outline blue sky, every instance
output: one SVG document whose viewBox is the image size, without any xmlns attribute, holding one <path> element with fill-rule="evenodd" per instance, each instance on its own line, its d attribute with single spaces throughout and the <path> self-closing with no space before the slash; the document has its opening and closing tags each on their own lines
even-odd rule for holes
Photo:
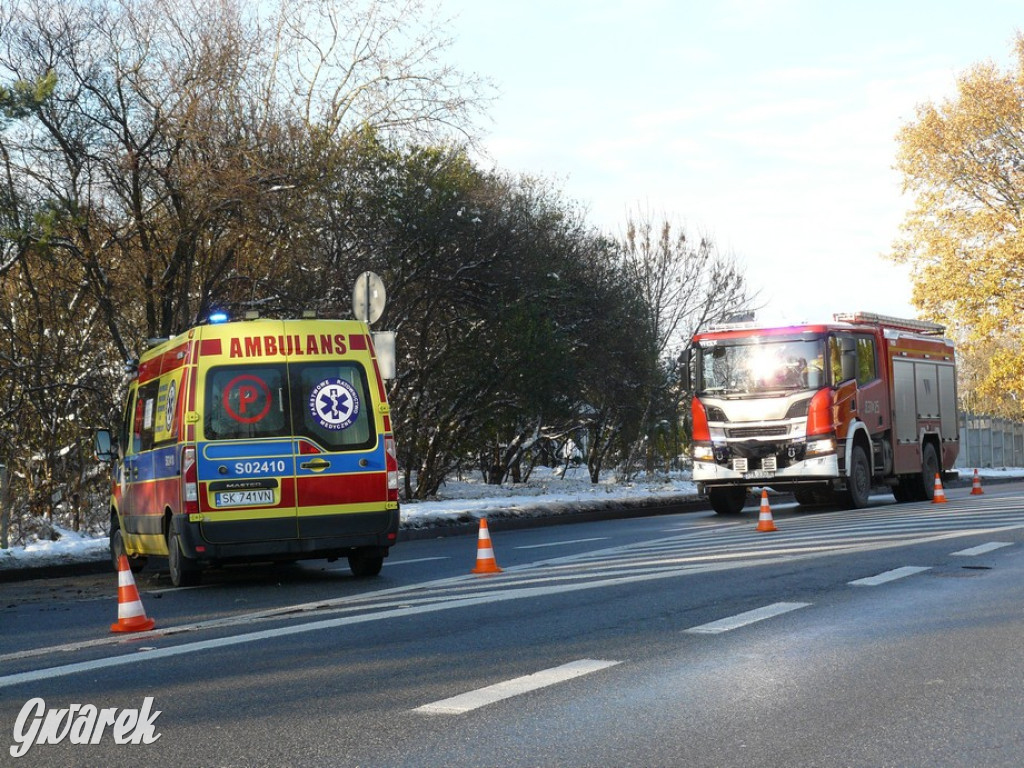
<svg viewBox="0 0 1024 768">
<path fill-rule="evenodd" d="M 439 0 L 442 15 L 453 17 L 453 64 L 492 80 L 499 94 L 490 110 L 483 143 L 490 161 L 501 170 L 545 177 L 589 209 L 591 222 L 606 232 L 620 233 L 630 211 L 671 219 L 692 234 L 711 236 L 722 250 L 735 254 L 764 303 L 763 319 L 790 321 L 828 318 L 834 311 L 867 310 L 913 317 L 909 270 L 885 260 L 909 204 L 894 169 L 895 135 L 920 103 L 953 95 L 957 74 L 986 59 L 1008 69 L 1013 38 L 1024 26 L 1024 2 L 1004 0 L 819 2 L 808 0 L 733 0 L 705 2 L 656 0 L 515 0 Z"/>
</svg>

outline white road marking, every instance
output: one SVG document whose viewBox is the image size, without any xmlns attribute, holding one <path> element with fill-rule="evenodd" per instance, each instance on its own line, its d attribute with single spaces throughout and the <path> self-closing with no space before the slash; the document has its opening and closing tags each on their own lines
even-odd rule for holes
<svg viewBox="0 0 1024 768">
<path fill-rule="evenodd" d="M 688 568 L 670 569 L 657 573 L 603 579 L 598 581 L 517 589 L 511 586 L 499 591 L 423 605 L 411 605 L 364 614 L 327 619 L 172 646 L 143 653 L 133 653 L 0 676 L 0 688 L 61 677 L 72 674 L 122 666 L 160 658 L 167 658 L 219 648 L 371 622 L 521 599 L 533 599 L 544 596 L 672 578 L 701 571 L 710 572 L 733 568 L 737 566 L 708 565 L 701 568 Z M 136 635 L 137 639 L 151 639 L 170 632 L 190 631 L 188 626 L 162 631 L 158 629 Z M 751 560 L 742 567 L 754 567 L 770 561 Z"/>
<path fill-rule="evenodd" d="M 383 564 L 384 567 L 405 565 L 425 562 L 452 559 L 449 557 L 439 557 L 429 557 L 394 561 L 386 559 Z M 335 567 L 322 569 L 323 571 L 332 573 L 337 572 L 344 572 L 350 570 L 349 565 L 340 565 Z"/>
<path fill-rule="evenodd" d="M 908 566 L 895 569 L 870 577 L 864 578 L 849 582 L 850 585 L 861 586 L 876 586 L 913 575 L 930 570 L 930 567 L 920 567 Z"/>
<path fill-rule="evenodd" d="M 553 542 L 533 545 L 518 546 L 514 549 L 522 550 L 535 549 L 584 543 L 608 540 L 609 537 L 598 537 L 596 538 L 591 538 Z"/>
<path fill-rule="evenodd" d="M 418 707 L 412 711 L 427 714 L 461 714 L 499 701 L 605 669 L 622 662 L 584 659 L 560 666 L 503 682 Z"/>
<path fill-rule="evenodd" d="M 789 519 L 781 537 L 793 547 L 765 546 L 763 534 L 737 532 L 745 523 L 731 523 L 704 530 L 689 528 L 679 536 L 629 544 L 507 568 L 505 574 L 485 584 L 467 574 L 340 597 L 283 606 L 187 624 L 164 626 L 157 615 L 158 629 L 129 638 L 107 634 L 55 646 L 30 648 L 0 655 L 0 669 L 14 661 L 45 657 L 52 665 L 61 654 L 105 647 L 124 656 L 92 662 L 96 669 L 132 664 L 137 659 L 181 655 L 215 646 L 189 642 L 174 649 L 124 653 L 128 647 L 139 648 L 139 640 L 162 642 L 174 636 L 214 629 L 247 628 L 270 621 L 303 621 L 310 617 L 342 613 L 360 613 L 288 628 L 285 632 L 250 632 L 222 640 L 218 646 L 264 641 L 272 637 L 411 615 L 410 611 L 424 613 L 627 584 L 647 582 L 824 556 L 877 551 L 965 538 L 995 537 L 1024 529 L 1020 497 L 990 498 L 984 506 L 956 507 L 956 515 L 936 515 L 931 505 L 898 509 L 859 510 L 855 513 Z M 52 679 L 91 669 L 88 665 L 67 664 L 0 677 L 0 689 L 31 680 Z M 896 516 L 890 531 L 863 525 L 867 518 L 885 518 Z M 948 531 L 952 524 L 973 526 Z M 918 530 L 926 522 L 935 529 Z M 473 591 L 472 598 L 458 593 Z"/>
<path fill-rule="evenodd" d="M 384 567 L 391 566 L 413 564 L 418 563 L 452 559 L 449 557 L 436 556 L 438 557 L 428 557 L 395 561 L 385 560 Z"/>
<path fill-rule="evenodd" d="M 688 629 L 687 633 L 708 634 L 715 634 L 729 631 L 809 606 L 811 603 L 791 602 L 780 602 L 729 617 L 713 622 Z"/>
<path fill-rule="evenodd" d="M 162 595 L 182 591 L 187 591 L 205 589 L 214 585 L 212 584 L 200 584 L 198 585 L 183 587 L 172 587 L 151 589 L 145 588 L 139 588 L 140 595 Z"/>
<path fill-rule="evenodd" d="M 975 547 L 951 553 L 954 556 L 974 556 L 988 553 L 989 552 L 1013 545 L 1012 542 L 990 542 Z"/>
</svg>

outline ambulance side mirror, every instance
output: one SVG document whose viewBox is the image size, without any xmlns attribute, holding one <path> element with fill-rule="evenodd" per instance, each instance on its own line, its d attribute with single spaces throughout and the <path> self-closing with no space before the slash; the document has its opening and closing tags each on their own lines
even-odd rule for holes
<svg viewBox="0 0 1024 768">
<path fill-rule="evenodd" d="M 94 447 L 97 460 L 108 463 L 112 462 L 118 458 L 118 454 L 117 447 L 111 435 L 110 430 L 104 429 L 100 429 L 96 431 L 94 438 Z"/>
</svg>

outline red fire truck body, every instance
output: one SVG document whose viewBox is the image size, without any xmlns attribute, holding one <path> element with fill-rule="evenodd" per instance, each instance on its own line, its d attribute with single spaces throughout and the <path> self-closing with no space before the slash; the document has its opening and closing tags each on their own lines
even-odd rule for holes
<svg viewBox="0 0 1024 768">
<path fill-rule="evenodd" d="M 932 499 L 935 474 L 950 474 L 959 450 L 954 346 L 940 325 L 863 313 L 835 315 L 834 322 L 781 327 L 725 327 L 696 335 L 685 362 L 692 388 L 693 478 L 719 514 L 739 513 L 751 486 L 793 492 L 801 504 L 839 502 L 855 508 L 866 506 L 872 485 L 889 485 L 897 501 Z"/>
</svg>

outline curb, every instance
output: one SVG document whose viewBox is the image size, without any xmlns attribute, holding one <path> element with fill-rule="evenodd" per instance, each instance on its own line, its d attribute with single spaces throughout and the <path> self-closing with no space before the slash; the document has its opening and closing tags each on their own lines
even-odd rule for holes
<svg viewBox="0 0 1024 768">
<path fill-rule="evenodd" d="M 486 516 L 490 527 L 495 530 L 510 530 L 606 520 L 708 510 L 707 501 L 693 495 L 667 497 L 653 502 L 649 499 L 588 502 L 583 509 L 578 502 L 571 506 L 555 503 L 545 505 L 515 506 L 491 510 L 485 515 L 467 513 L 447 520 L 437 520 L 421 526 L 406 524 L 401 527 L 398 534 L 398 542 L 457 536 L 477 535 L 480 518 Z M 0 567 L 0 583 L 105 573 L 112 572 L 109 555 L 104 551 L 99 558 L 68 563 L 54 563 L 22 567 Z"/>
<path fill-rule="evenodd" d="M 519 506 L 492 510 L 484 514 L 465 514 L 447 521 L 437 521 L 425 526 L 405 525 L 399 531 L 398 542 L 464 535 L 478 535 L 480 517 L 487 517 L 489 529 L 500 530 L 513 530 L 616 519 L 621 519 L 710 510 L 707 501 L 695 495 L 666 497 L 655 502 L 649 500 L 622 500 L 589 502 L 583 509 L 578 502 L 570 506 L 555 503 L 544 505 Z"/>
<path fill-rule="evenodd" d="M 480 517 L 487 517 L 490 528 L 497 531 L 533 528 L 558 525 L 704 511 L 711 511 L 706 498 L 691 495 L 661 497 L 654 502 L 650 498 L 601 501 L 588 502 L 584 508 L 576 501 L 571 506 L 558 503 L 516 506 L 491 510 L 485 515 L 468 513 L 446 520 L 438 520 L 422 525 L 404 524 L 399 530 L 397 542 L 449 537 L 478 535 Z M 104 551 L 103 556 L 93 560 L 22 567 L 0 567 L 0 583 L 112 572 L 109 557 Z M 971 487 L 973 477 L 962 472 L 958 479 L 943 484 L 945 488 Z M 1021 481 L 1021 478 L 985 478 L 984 485 L 997 485 Z M 784 500 L 790 498 L 790 494 L 773 494 L 773 499 Z"/>
</svg>

